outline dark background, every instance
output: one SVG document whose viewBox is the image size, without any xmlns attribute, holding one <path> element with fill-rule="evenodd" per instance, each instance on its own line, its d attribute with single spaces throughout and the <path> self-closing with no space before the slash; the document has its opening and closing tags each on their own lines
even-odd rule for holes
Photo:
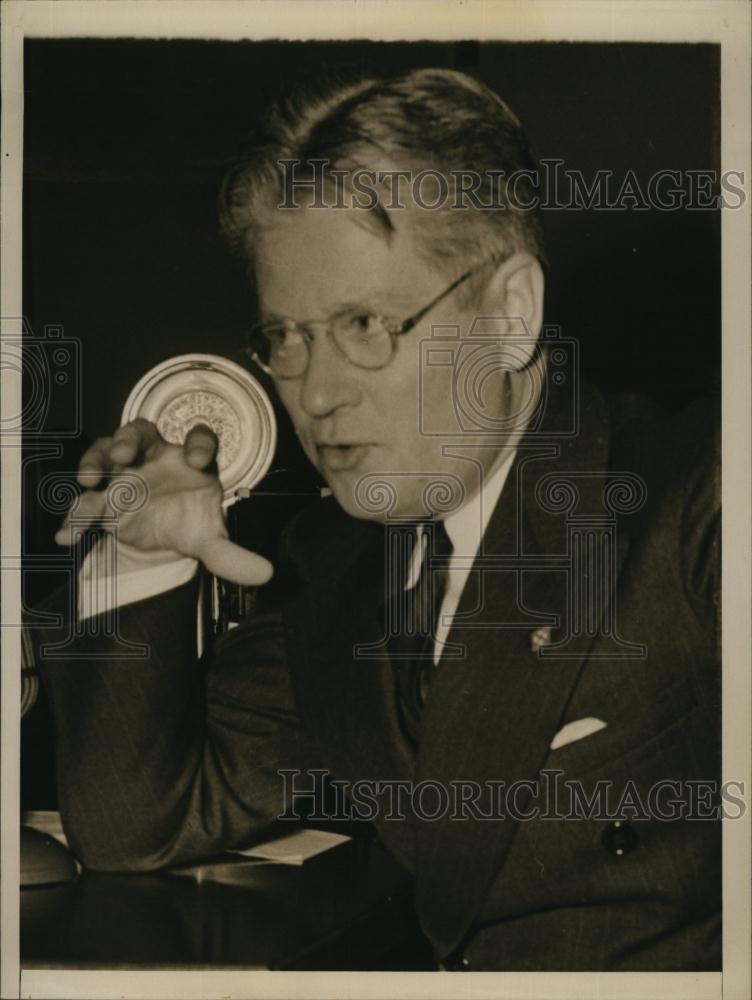
<svg viewBox="0 0 752 1000">
<path fill-rule="evenodd" d="M 718 46 L 610 43 L 336 43 L 80 40 L 27 40 L 25 49 L 24 186 L 24 313 L 38 338 L 51 323 L 81 342 L 82 435 L 61 439 L 62 453 L 56 460 L 34 459 L 34 441 L 28 441 L 24 544 L 27 555 L 53 554 L 56 517 L 38 509 L 35 486 L 50 469 L 73 469 L 87 441 L 116 427 L 129 389 L 155 364 L 173 355 L 197 351 L 222 354 L 239 361 L 243 332 L 253 320 L 251 296 L 240 267 L 228 257 L 217 232 L 217 190 L 229 162 L 253 140 L 254 126 L 273 98 L 303 78 L 338 69 L 390 73 L 420 66 L 449 66 L 474 74 L 499 92 L 523 122 L 537 158 L 562 158 L 565 169 L 580 170 L 589 181 L 599 169 L 611 169 L 619 179 L 631 168 L 643 184 L 657 170 L 720 170 L 719 53 Z M 716 381 L 720 355 L 720 214 L 716 211 L 613 211 L 575 210 L 544 213 L 550 266 L 546 320 L 580 341 L 584 372 L 604 390 L 647 393 L 664 406 L 675 409 Z M 43 699 L 24 723 L 23 794 L 27 805 L 44 806 L 54 800 L 46 711 Z M 284 420 L 275 466 L 307 488 L 314 480 Z M 45 430 L 70 430 L 71 394 L 51 389 Z M 43 573 L 25 578 L 26 600 L 34 602 L 51 586 Z"/>
</svg>

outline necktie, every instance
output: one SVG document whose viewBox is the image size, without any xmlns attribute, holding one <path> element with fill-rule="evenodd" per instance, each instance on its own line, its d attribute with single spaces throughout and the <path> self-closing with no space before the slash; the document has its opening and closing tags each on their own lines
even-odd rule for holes
<svg viewBox="0 0 752 1000">
<path fill-rule="evenodd" d="M 427 696 L 433 669 L 433 652 L 440 611 L 446 589 L 452 546 L 442 521 L 427 521 L 398 530 L 404 533 L 402 543 L 397 537 L 392 551 L 397 556 L 395 570 L 401 583 L 396 581 L 390 607 L 391 628 L 388 649 L 395 673 L 397 704 L 404 730 L 410 739 L 416 743 L 421 712 Z M 423 554 L 419 577 L 415 585 L 405 590 L 406 572 L 411 564 L 411 555 L 416 544 L 422 544 Z"/>
</svg>

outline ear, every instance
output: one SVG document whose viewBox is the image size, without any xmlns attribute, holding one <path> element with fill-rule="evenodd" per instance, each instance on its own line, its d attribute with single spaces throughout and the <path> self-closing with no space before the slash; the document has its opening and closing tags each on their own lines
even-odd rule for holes
<svg viewBox="0 0 752 1000">
<path fill-rule="evenodd" d="M 520 355 L 522 368 L 530 361 L 542 326 L 545 279 L 539 261 L 530 253 L 518 252 L 500 264 L 486 288 L 484 304 L 487 309 L 492 309 L 494 315 L 506 318 L 508 329 L 529 339 L 529 351 L 526 343 Z"/>
</svg>

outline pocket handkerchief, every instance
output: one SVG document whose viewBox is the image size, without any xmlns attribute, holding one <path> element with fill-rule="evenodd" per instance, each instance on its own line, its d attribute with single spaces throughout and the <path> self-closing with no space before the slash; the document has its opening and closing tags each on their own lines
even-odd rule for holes
<svg viewBox="0 0 752 1000">
<path fill-rule="evenodd" d="M 554 737 L 550 745 L 551 750 L 558 749 L 568 744 L 582 739 L 599 731 L 607 726 L 606 722 L 594 717 L 587 717 L 567 723 Z"/>
</svg>

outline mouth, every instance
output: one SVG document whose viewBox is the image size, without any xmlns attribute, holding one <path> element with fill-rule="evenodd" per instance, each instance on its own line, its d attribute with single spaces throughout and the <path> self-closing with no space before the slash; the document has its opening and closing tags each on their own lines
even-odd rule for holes
<svg viewBox="0 0 752 1000">
<path fill-rule="evenodd" d="M 372 445 L 368 444 L 354 444 L 317 445 L 317 451 L 322 466 L 331 471 L 349 471 L 354 469 L 364 460 Z"/>
</svg>

